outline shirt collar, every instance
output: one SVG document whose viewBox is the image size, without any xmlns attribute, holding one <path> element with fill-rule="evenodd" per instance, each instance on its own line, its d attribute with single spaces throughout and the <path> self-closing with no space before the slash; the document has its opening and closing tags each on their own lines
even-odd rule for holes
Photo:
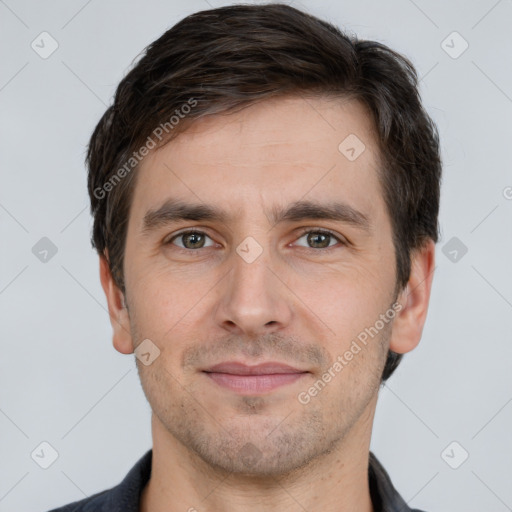
<svg viewBox="0 0 512 512">
<path fill-rule="evenodd" d="M 369 457 L 369 466 L 368 470 L 370 491 L 374 512 L 413 512 L 394 487 L 388 474 L 374 454 L 370 450 Z"/>
<path fill-rule="evenodd" d="M 141 492 L 149 480 L 151 475 L 152 448 L 139 459 L 119 485 L 113 488 L 105 505 L 104 512 L 139 512 Z M 370 491 L 374 512 L 413 512 L 394 487 L 388 474 L 374 454 L 370 450 L 368 474 Z"/>
</svg>

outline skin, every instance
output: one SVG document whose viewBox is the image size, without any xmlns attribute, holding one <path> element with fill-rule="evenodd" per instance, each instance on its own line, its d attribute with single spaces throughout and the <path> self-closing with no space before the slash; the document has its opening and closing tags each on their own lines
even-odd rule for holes
<svg viewBox="0 0 512 512">
<path fill-rule="evenodd" d="M 152 409 L 153 462 L 151 478 L 141 497 L 142 512 L 204 511 L 372 511 L 367 472 L 370 441 L 381 376 L 388 348 L 398 353 L 411 352 L 419 343 L 428 308 L 434 267 L 435 245 L 431 241 L 413 255 L 409 285 L 395 298 L 394 293 L 396 274 L 392 231 L 376 172 L 379 157 L 371 120 L 363 106 L 352 100 L 289 97 L 264 101 L 229 115 L 216 115 L 198 121 L 168 144 L 145 158 L 139 171 L 129 218 L 124 267 L 127 297 L 123 297 L 113 280 L 104 257 L 100 257 L 100 273 L 112 323 L 114 348 L 128 355 L 146 338 L 160 349 L 160 354 L 148 367 L 136 359 L 141 382 Z M 262 394 L 242 395 L 216 385 L 202 370 L 213 364 L 234 359 L 250 365 L 276 360 L 309 371 L 297 381 Z M 341 199 L 368 216 L 373 228 L 368 232 L 345 222 L 313 219 L 272 224 L 266 214 L 273 206 L 284 207 L 301 198 L 323 203 Z M 164 225 L 144 236 L 142 232 L 144 214 L 170 198 L 222 207 L 233 217 L 224 223 L 186 220 Z M 396 298 L 402 308 L 307 405 L 298 401 L 298 393 L 308 390 L 349 347 L 354 339 L 390 308 Z M 337 148 L 349 134 L 356 134 L 367 148 L 355 161 L 349 161 Z M 250 235 L 264 250 L 256 260 L 248 264 L 235 250 Z M 173 236 L 179 231 L 193 227 L 208 235 L 200 240 Z M 331 229 L 337 238 L 318 239 L 315 228 Z M 311 236 L 301 233 L 300 228 L 310 228 Z"/>
</svg>

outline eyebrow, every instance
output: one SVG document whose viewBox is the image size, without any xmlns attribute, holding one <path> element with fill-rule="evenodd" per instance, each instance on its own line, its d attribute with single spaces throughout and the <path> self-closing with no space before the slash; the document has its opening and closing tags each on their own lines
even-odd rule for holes
<svg viewBox="0 0 512 512">
<path fill-rule="evenodd" d="M 285 221 L 294 222 L 306 220 L 328 220 L 342 222 L 369 233 L 374 229 L 367 215 L 344 202 L 333 202 L 321 203 L 303 200 L 294 202 L 285 208 L 281 208 L 276 206 L 272 207 L 267 216 L 274 225 Z M 143 219 L 142 234 L 146 236 L 152 232 L 166 225 L 184 220 L 199 221 L 206 221 L 226 223 L 237 215 L 231 215 L 221 208 L 212 205 L 189 203 L 179 200 L 167 199 L 159 208 L 148 210 Z"/>
</svg>

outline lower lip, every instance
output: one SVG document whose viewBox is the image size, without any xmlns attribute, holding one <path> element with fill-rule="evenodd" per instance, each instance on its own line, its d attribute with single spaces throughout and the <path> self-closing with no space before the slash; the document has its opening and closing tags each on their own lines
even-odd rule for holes
<svg viewBox="0 0 512 512">
<path fill-rule="evenodd" d="M 298 380 L 308 373 L 306 372 L 302 373 L 282 374 L 252 375 L 238 375 L 223 373 L 205 372 L 207 376 L 221 386 L 241 394 L 249 394 L 269 392 L 278 388 L 284 385 L 290 384 Z"/>
</svg>

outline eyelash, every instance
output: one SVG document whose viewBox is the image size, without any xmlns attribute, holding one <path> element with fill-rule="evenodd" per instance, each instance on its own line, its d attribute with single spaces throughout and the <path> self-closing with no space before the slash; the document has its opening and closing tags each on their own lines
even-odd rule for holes
<svg viewBox="0 0 512 512">
<path fill-rule="evenodd" d="M 313 229 L 309 228 L 304 228 L 300 233 L 298 239 L 302 238 L 305 235 L 311 233 L 327 235 L 335 239 L 343 246 L 349 245 L 347 243 L 333 232 L 329 230 L 322 228 Z M 206 232 L 198 230 L 189 230 L 180 232 L 164 242 L 164 245 L 171 245 L 174 240 L 182 236 L 190 234 L 195 234 L 204 235 L 211 239 Z M 320 250 L 324 252 L 339 248 L 337 245 L 324 248 L 305 247 L 299 246 L 303 249 L 319 252 Z M 193 249 L 189 249 L 175 246 L 178 250 L 189 252 L 198 252 L 199 250 L 205 248 Z"/>
</svg>

